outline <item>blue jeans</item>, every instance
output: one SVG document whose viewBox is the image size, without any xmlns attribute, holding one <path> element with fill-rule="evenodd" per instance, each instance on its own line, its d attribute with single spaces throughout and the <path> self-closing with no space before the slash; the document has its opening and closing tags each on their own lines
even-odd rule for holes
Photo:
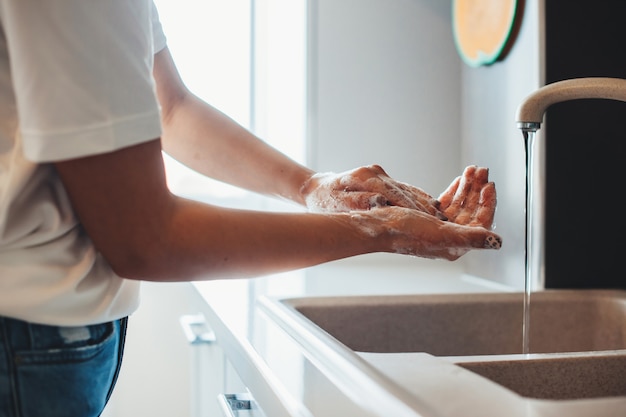
<svg viewBox="0 0 626 417">
<path fill-rule="evenodd" d="M 0 316 L 0 417 L 95 417 L 101 414 L 113 390 L 120 368 L 126 332 L 127 318 L 99 325 L 72 327 L 62 327 L 34 324 Z"/>
</svg>

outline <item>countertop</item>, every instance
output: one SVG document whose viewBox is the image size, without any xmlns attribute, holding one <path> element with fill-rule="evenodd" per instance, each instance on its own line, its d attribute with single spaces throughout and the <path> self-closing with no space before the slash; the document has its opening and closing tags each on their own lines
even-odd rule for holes
<svg viewBox="0 0 626 417">
<path fill-rule="evenodd" d="M 366 376 L 358 380 L 342 378 L 341 369 L 331 369 L 268 316 L 258 300 L 322 296 L 355 295 L 434 294 L 501 292 L 522 291 L 464 274 L 460 262 L 436 261 L 390 255 L 368 255 L 297 271 L 254 279 L 195 282 L 194 286 L 205 305 L 204 314 L 229 360 L 267 417 L 395 416 L 432 417 L 505 416 L 509 417 L 568 416 L 624 416 L 626 401 L 623 397 L 566 401 L 553 401 L 525 398 L 487 380 L 461 372 L 458 367 L 439 358 L 424 353 L 394 354 L 361 354 L 362 358 L 377 372 L 397 383 L 406 401 L 399 400 L 395 395 L 370 395 L 380 392 L 374 385 L 380 383 Z M 418 399 L 418 407 L 407 406 L 414 398 Z M 384 367 L 377 366 L 383 361 Z"/>
<path fill-rule="evenodd" d="M 206 304 L 205 315 L 226 355 L 267 416 L 276 417 L 310 416 L 321 417 L 353 415 L 377 415 L 360 400 L 336 387 L 307 356 L 299 345 L 260 310 L 258 304 L 259 297 L 282 298 L 337 295 L 369 295 L 511 291 L 511 288 L 462 274 L 461 263 L 420 259 L 393 255 L 375 254 L 330 263 L 302 270 L 252 279 L 207 281 L 195 282 L 194 286 Z"/>
</svg>

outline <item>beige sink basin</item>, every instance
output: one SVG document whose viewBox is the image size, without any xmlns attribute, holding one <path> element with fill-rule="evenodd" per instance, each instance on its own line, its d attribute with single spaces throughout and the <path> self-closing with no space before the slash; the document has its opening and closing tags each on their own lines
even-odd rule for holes
<svg viewBox="0 0 626 417">
<path fill-rule="evenodd" d="M 302 315 L 354 351 L 369 352 L 425 352 L 437 356 L 495 355 L 522 353 L 523 295 L 514 293 L 328 297 L 281 300 L 285 305 Z M 579 352 L 626 349 L 626 293 L 618 291 L 560 291 L 537 292 L 531 295 L 530 310 L 530 353 Z"/>
<path fill-rule="evenodd" d="M 626 291 L 592 290 L 553 290 L 533 293 L 530 299 L 530 354 L 522 354 L 523 293 L 510 293 L 321 297 L 283 299 L 265 303 L 268 311 L 294 334 L 299 332 L 311 351 L 318 350 L 320 361 L 328 361 L 329 370 L 344 359 L 355 367 L 365 369 L 363 365 L 345 352 L 350 352 L 393 380 L 403 381 L 402 386 L 409 389 L 413 375 L 401 375 L 408 372 L 402 364 L 413 360 L 412 367 L 427 354 L 453 364 L 462 372 L 471 371 L 472 377 L 490 381 L 521 397 L 534 399 L 569 400 L 626 396 Z M 322 350 L 321 345 L 334 346 L 333 350 Z M 327 359 L 339 351 L 336 359 Z M 316 345 L 313 340 L 322 341 Z"/>
<path fill-rule="evenodd" d="M 613 351 L 598 353 L 567 355 L 542 355 L 525 358 L 495 358 L 491 360 L 476 361 L 475 358 L 457 358 L 453 362 L 498 384 L 511 390 L 524 397 L 542 399 L 561 400 L 626 396 L 626 351 Z"/>
</svg>

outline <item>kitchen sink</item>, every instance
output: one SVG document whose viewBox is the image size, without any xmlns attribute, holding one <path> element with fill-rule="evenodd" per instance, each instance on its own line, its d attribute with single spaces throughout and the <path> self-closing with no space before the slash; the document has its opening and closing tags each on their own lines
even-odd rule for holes
<svg viewBox="0 0 626 417">
<path fill-rule="evenodd" d="M 563 407 L 570 400 L 620 398 L 607 407 L 624 407 L 626 399 L 626 290 L 547 290 L 530 294 L 529 352 L 522 353 L 523 293 L 482 293 L 315 297 L 261 300 L 262 309 L 297 340 L 329 373 L 339 374 L 338 381 L 363 378 L 360 374 L 375 379 L 388 391 L 406 392 L 429 401 L 441 391 L 474 390 L 474 396 L 501 394 L 503 389 L 515 398 L 538 400 L 551 400 Z M 541 409 L 548 409 L 552 403 L 541 402 Z"/>
<path fill-rule="evenodd" d="M 280 301 L 295 313 L 301 315 L 355 352 L 425 352 L 437 356 L 493 355 L 522 353 L 523 293 L 488 293 L 481 294 L 408 295 L 386 296 L 318 297 L 287 299 Z M 571 291 L 560 290 L 537 292 L 530 296 L 529 353 L 578 352 L 626 349 L 626 293 L 618 291 Z"/>
<path fill-rule="evenodd" d="M 537 357 L 518 358 L 512 357 L 508 359 L 502 358 L 486 361 L 476 361 L 470 358 L 459 358 L 453 362 L 466 369 L 478 374 L 511 390 L 522 396 L 531 398 L 559 400 L 626 396 L 626 352 L 622 351 L 585 354 L 563 355 L 545 355 Z"/>
</svg>

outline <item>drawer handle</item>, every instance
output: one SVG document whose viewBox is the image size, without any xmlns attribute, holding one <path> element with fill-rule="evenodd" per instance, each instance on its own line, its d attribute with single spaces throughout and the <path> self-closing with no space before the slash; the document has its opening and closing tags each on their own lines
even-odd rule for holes
<svg viewBox="0 0 626 417">
<path fill-rule="evenodd" d="M 246 393 L 240 394 L 220 394 L 218 397 L 221 407 L 225 416 L 230 417 L 266 417 L 262 411 L 257 405 L 255 401 L 250 394 Z"/>
<path fill-rule="evenodd" d="M 194 315 L 182 315 L 179 320 L 186 338 L 190 344 L 194 345 L 207 344 L 211 344 L 215 343 L 216 339 L 214 332 L 209 327 L 203 314 L 199 313 Z"/>
</svg>

